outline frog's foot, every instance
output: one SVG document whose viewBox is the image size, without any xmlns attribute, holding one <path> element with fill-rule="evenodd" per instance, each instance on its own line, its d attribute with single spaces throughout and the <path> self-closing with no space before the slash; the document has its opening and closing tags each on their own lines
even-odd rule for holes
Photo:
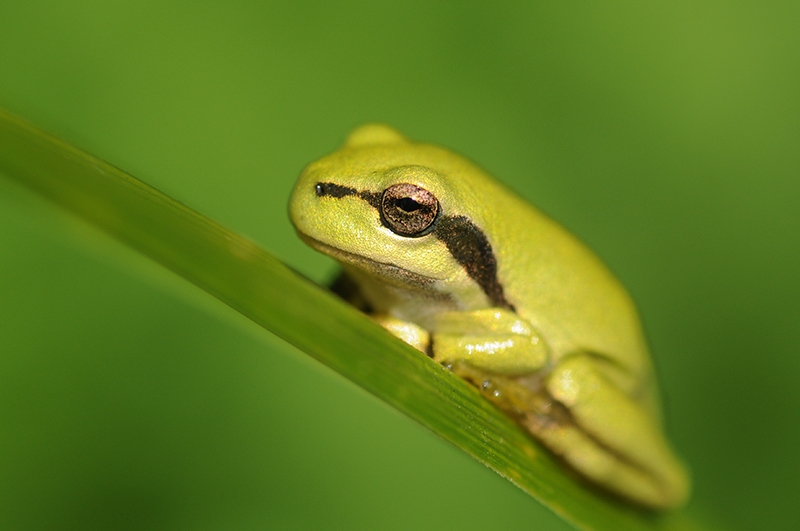
<svg viewBox="0 0 800 531">
<path fill-rule="evenodd" d="M 372 318 L 379 324 L 393 335 L 397 337 L 423 353 L 428 354 L 430 342 L 430 335 L 427 330 L 413 323 L 385 315 L 373 315 Z"/>
<path fill-rule="evenodd" d="M 616 494 L 648 507 L 660 509 L 681 505 L 688 498 L 689 482 L 685 470 L 668 445 L 656 420 L 639 404 L 612 383 L 597 370 L 594 359 L 587 355 L 577 355 L 561 361 L 542 382 L 545 393 L 538 396 L 550 399 L 540 400 L 520 418 L 521 423 L 538 439 L 582 475 Z"/>
</svg>

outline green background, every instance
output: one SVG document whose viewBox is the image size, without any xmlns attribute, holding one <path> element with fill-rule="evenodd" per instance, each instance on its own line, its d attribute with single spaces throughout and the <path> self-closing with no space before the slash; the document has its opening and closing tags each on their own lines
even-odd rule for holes
<svg viewBox="0 0 800 531">
<path fill-rule="evenodd" d="M 800 437 L 800 274 L 800 31 L 800 3 L 681 1 L 658 6 L 619 1 L 590 4 L 499 2 L 306 3 L 130 1 L 4 2 L 0 7 L 0 105 L 138 177 L 258 243 L 318 282 L 332 277 L 335 264 L 303 246 L 288 223 L 285 201 L 302 166 L 337 147 L 350 128 L 365 121 L 388 121 L 413 138 L 440 143 L 468 155 L 590 243 L 628 285 L 644 316 L 664 390 L 671 438 L 694 470 L 694 508 L 741 529 L 783 529 L 796 524 Z M 563 529 L 567 526 L 512 485 L 197 289 L 6 179 L 0 179 L 0 529 Z"/>
</svg>

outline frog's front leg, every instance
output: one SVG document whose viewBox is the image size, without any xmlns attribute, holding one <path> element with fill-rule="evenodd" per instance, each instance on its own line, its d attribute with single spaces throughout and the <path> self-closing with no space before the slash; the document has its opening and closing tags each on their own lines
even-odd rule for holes
<svg viewBox="0 0 800 531">
<path fill-rule="evenodd" d="M 548 345 L 534 328 L 517 314 L 497 307 L 468 312 L 447 312 L 438 316 L 432 336 L 432 352 L 435 360 L 446 366 L 468 366 L 478 370 L 501 375 L 511 375 L 528 374 L 546 367 L 550 357 Z"/>
<path fill-rule="evenodd" d="M 547 364 L 549 357 L 547 345 L 531 325 L 514 313 L 504 309 L 490 308 L 468 312 L 446 312 L 437 316 L 435 329 L 432 333 L 418 325 L 386 315 L 372 315 L 373 319 L 392 334 L 421 351 L 430 355 L 438 362 L 446 366 L 468 366 L 480 371 L 510 375 L 526 374 L 539 370 Z"/>
<path fill-rule="evenodd" d="M 668 446 L 659 424 L 650 412 L 607 379 L 598 365 L 598 358 L 589 354 L 577 354 L 561 360 L 545 378 L 543 384 L 548 400 L 524 414 L 520 421 L 537 438 L 584 476 L 620 495 L 653 508 L 673 507 L 682 503 L 688 496 L 689 482 L 684 468 Z"/>
</svg>

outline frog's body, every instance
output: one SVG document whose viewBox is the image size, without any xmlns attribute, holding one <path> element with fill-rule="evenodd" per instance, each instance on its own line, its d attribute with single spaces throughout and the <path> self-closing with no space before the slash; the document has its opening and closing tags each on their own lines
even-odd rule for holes
<svg viewBox="0 0 800 531">
<path fill-rule="evenodd" d="M 342 262 L 347 278 L 357 286 L 357 298 L 384 327 L 480 387 L 485 394 L 582 475 L 613 492 L 645 506 L 660 508 L 680 505 L 689 493 L 687 476 L 662 435 L 652 366 L 635 307 L 624 289 L 595 255 L 566 231 L 470 162 L 438 146 L 414 143 L 384 125 L 365 125 L 353 132 L 342 149 L 308 166 L 299 179 L 290 202 L 290 215 L 300 235 L 312 246 Z"/>
</svg>

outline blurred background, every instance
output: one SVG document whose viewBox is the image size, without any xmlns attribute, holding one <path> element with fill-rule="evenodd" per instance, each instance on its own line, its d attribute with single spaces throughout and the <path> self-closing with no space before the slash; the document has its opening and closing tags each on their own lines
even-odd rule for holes
<svg viewBox="0 0 800 531">
<path fill-rule="evenodd" d="M 317 282 L 333 276 L 335 264 L 302 245 L 288 222 L 285 202 L 302 166 L 337 147 L 351 127 L 366 121 L 386 121 L 416 139 L 443 144 L 472 158 L 588 242 L 622 279 L 640 306 L 660 373 L 671 439 L 694 471 L 693 509 L 739 529 L 785 529 L 796 525 L 800 437 L 800 303 L 800 207 L 800 3 L 681 1 L 656 6 L 620 0 L 579 6 L 549 2 L 336 2 L 4 1 L 0 10 L 0 106 L 129 172 L 258 243 Z M 0 179 L 0 529 L 568 529 L 564 523 L 506 481 L 197 289 L 6 179 Z"/>
</svg>

